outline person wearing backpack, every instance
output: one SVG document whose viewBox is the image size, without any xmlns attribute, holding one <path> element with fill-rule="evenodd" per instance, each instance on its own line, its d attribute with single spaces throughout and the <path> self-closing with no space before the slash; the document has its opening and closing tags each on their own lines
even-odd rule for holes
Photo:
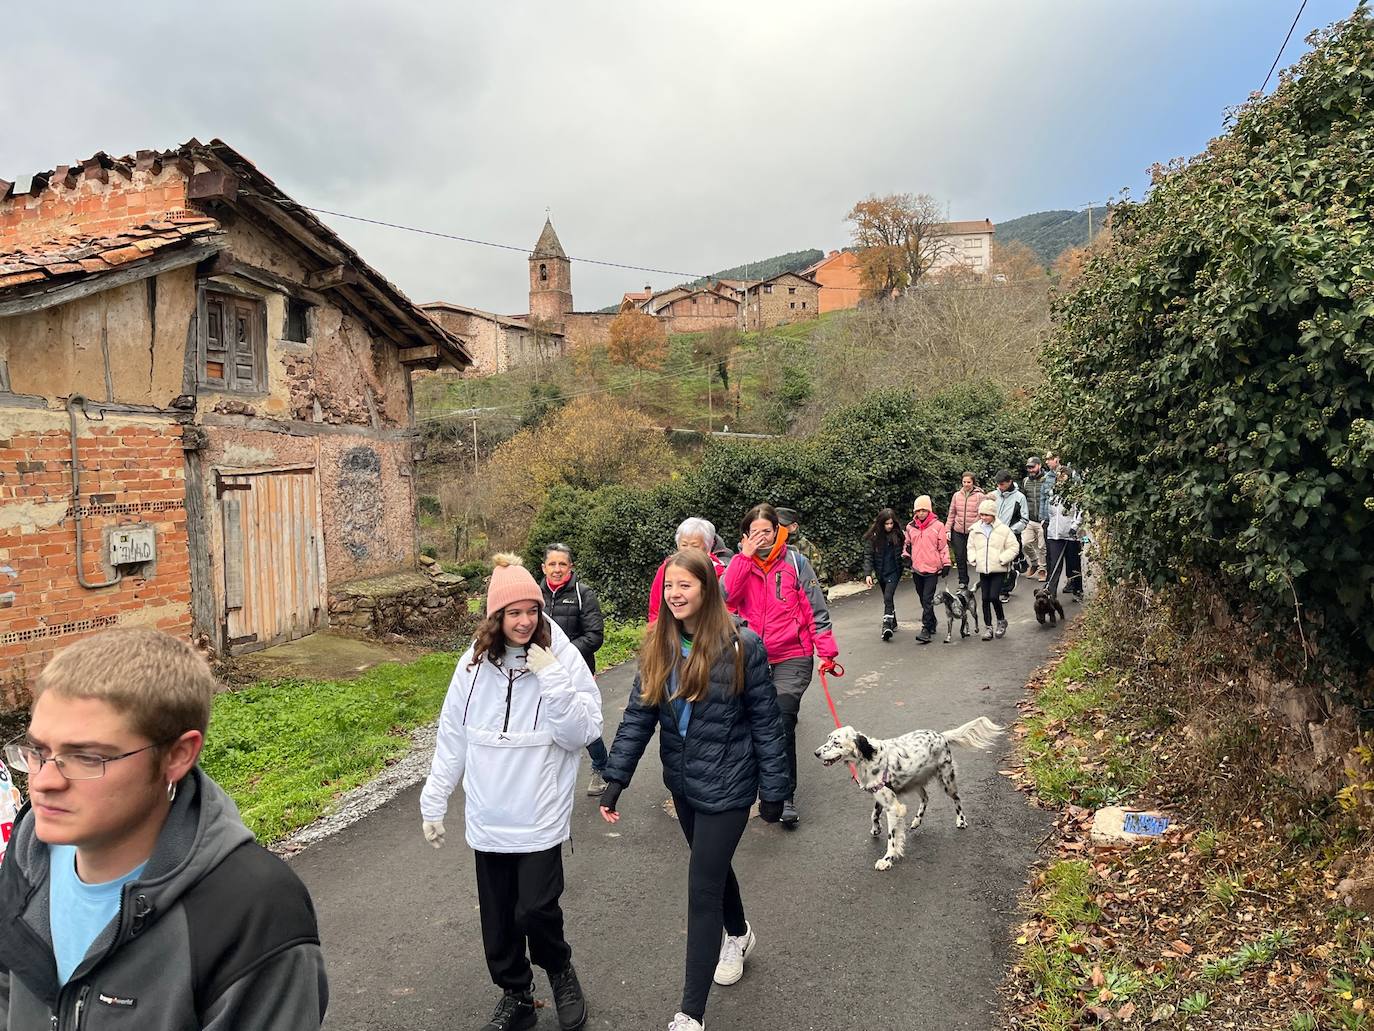
<svg viewBox="0 0 1374 1031">
<path fill-rule="evenodd" d="M 741 618 L 764 642 L 782 716 L 791 782 L 797 784 L 796 731 L 802 698 L 812 679 L 815 656 L 820 655 L 822 673 L 830 674 L 838 654 L 828 609 L 817 576 L 809 561 L 788 544 L 789 536 L 772 505 L 764 503 L 752 507 L 742 519 L 740 548 L 729 564 L 723 579 L 728 609 Z M 785 801 L 780 822 L 788 829 L 795 828 L 801 818 L 793 796 Z"/>
<path fill-rule="evenodd" d="M 1017 485 L 1013 473 L 1009 470 L 1005 470 L 997 476 L 998 489 L 993 496 L 997 507 L 996 515 L 997 521 L 1007 527 L 1014 536 L 1017 544 L 1017 555 L 1005 575 L 999 599 L 1003 605 L 1008 602 L 1018 580 L 1019 566 L 1025 564 L 1022 555 L 1022 534 L 1028 524 L 1028 505 L 1026 497 Z"/>
<path fill-rule="evenodd" d="M 596 653 L 604 641 L 604 619 L 596 592 L 580 580 L 575 573 L 571 547 L 562 543 L 552 543 L 546 547 L 542 570 L 545 576 L 541 584 L 545 612 L 563 631 L 584 659 L 593 675 L 596 670 Z M 602 775 L 608 755 L 603 738 L 599 737 L 586 747 L 591 763 L 591 775 L 586 791 L 589 796 L 601 795 L 605 785 Z"/>
<path fill-rule="evenodd" d="M 526 1031 L 536 1025 L 532 964 L 547 971 L 561 1031 L 584 1028 L 588 1010 L 564 932 L 562 844 L 570 839 L 572 810 L 580 752 L 603 733 L 601 695 L 583 657 L 544 612 L 541 588 L 516 555 L 495 555 L 487 596 L 487 615 L 456 667 L 441 712 L 430 772 L 420 795 L 421 832 L 434 848 L 443 846 L 449 797 L 460 783 L 463 787 L 466 840 L 474 855 L 483 946 L 491 979 L 504 992 L 483 1031 Z"/>
<path fill-rule="evenodd" d="M 669 559 L 664 578 L 664 603 L 641 648 L 639 670 L 612 746 L 600 811 L 607 823 L 619 822 L 618 799 L 629 784 L 654 731 L 658 730 L 664 783 L 672 795 L 676 815 L 689 846 L 687 943 L 682 1001 L 668 1031 L 702 1031 L 711 982 L 725 986 L 737 983 L 758 940 L 745 912 L 732 860 L 757 797 L 762 819 L 776 823 L 794 790 L 786 753 L 787 744 L 763 641 L 750 629 L 736 628 L 718 590 L 714 568 L 702 549 L 684 549 Z M 632 896 L 644 897 L 642 883 Z"/>
</svg>

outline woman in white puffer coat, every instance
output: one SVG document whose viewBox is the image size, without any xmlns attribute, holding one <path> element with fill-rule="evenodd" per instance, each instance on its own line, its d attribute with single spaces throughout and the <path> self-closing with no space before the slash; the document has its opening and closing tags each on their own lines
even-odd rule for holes
<svg viewBox="0 0 1374 1031">
<path fill-rule="evenodd" d="M 564 886 L 561 846 L 568 838 L 581 750 L 602 735 L 601 697 L 584 659 L 560 629 L 544 614 L 542 589 L 514 555 L 496 555 L 487 600 L 487 616 L 454 672 L 440 717 L 435 754 L 420 800 L 423 835 L 436 849 L 442 845 L 449 796 L 461 781 L 465 797 L 466 841 L 474 851 L 483 941 L 489 973 L 504 993 L 487 1028 L 512 1031 L 535 1027 L 532 962 L 548 973 L 560 1026 L 564 1031 L 584 1027 L 588 1013 L 564 934 L 560 897 Z"/>
<path fill-rule="evenodd" d="M 998 502 L 987 498 L 979 506 L 979 522 L 973 525 L 968 535 L 968 563 L 979 574 L 984 622 L 983 640 L 992 640 L 994 636 L 992 617 L 996 613 L 995 637 L 1004 637 L 1008 626 L 1000 596 L 1007 575 L 1020 552 L 1020 542 L 1008 526 L 998 520 Z"/>
</svg>

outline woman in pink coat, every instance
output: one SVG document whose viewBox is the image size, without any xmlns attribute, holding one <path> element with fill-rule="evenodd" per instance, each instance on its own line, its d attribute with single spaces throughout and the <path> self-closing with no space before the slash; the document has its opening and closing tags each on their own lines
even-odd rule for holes
<svg viewBox="0 0 1374 1031">
<path fill-rule="evenodd" d="M 787 544 L 787 529 L 779 526 L 776 510 L 767 503 L 751 508 L 741 522 L 742 539 L 737 554 L 731 559 L 723 579 L 728 608 L 763 639 L 781 713 L 787 746 L 789 769 L 795 789 L 796 777 L 796 730 L 802 696 L 812 680 L 814 654 L 822 658 L 822 672 L 828 672 L 838 654 L 829 613 L 816 573 L 807 558 Z M 781 821 L 785 827 L 794 828 L 800 819 L 794 797 L 785 800 Z"/>
<path fill-rule="evenodd" d="M 945 525 L 932 513 L 930 496 L 922 495 L 914 503 L 913 516 L 905 531 L 904 556 L 910 558 L 914 584 L 922 605 L 922 629 L 915 638 L 918 644 L 929 644 L 938 626 L 934 605 L 938 577 L 949 573 L 949 542 Z"/>
</svg>

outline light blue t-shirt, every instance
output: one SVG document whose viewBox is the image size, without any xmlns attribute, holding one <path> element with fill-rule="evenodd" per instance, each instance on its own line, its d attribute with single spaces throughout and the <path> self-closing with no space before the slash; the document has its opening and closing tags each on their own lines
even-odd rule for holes
<svg viewBox="0 0 1374 1031">
<path fill-rule="evenodd" d="M 679 733 L 685 738 L 690 722 L 693 703 L 682 699 L 672 698 L 671 702 L 677 722 Z M 670 675 L 669 691 L 670 697 L 676 694 L 678 687 L 678 677 L 677 670 L 675 666 Z M 684 633 L 681 648 L 683 658 L 689 657 L 692 645 L 692 639 Z"/>
<path fill-rule="evenodd" d="M 68 845 L 50 845 L 50 928 L 56 960 L 59 984 L 65 984 L 85 957 L 93 942 L 118 914 L 123 885 L 143 874 L 146 863 L 140 865 L 121 878 L 100 884 L 87 884 L 78 877 L 76 870 L 76 847 Z"/>
</svg>

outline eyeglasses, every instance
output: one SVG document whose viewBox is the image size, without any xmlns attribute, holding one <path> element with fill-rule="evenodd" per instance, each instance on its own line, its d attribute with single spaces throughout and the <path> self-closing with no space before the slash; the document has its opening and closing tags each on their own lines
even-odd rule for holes
<svg viewBox="0 0 1374 1031">
<path fill-rule="evenodd" d="M 4 754 L 12 769 L 25 773 L 31 777 L 39 774 L 46 763 L 53 763 L 66 780 L 87 780 L 103 778 L 106 764 L 144 752 L 167 742 L 157 742 L 129 752 L 114 756 L 106 756 L 84 753 L 72 753 L 61 755 L 43 756 L 40 750 L 17 740 L 4 745 Z"/>
</svg>

